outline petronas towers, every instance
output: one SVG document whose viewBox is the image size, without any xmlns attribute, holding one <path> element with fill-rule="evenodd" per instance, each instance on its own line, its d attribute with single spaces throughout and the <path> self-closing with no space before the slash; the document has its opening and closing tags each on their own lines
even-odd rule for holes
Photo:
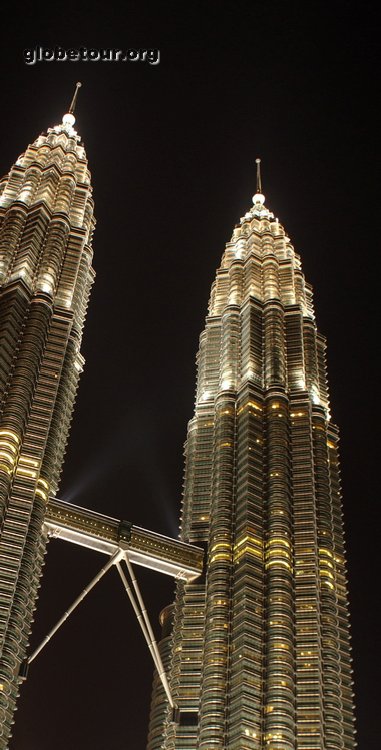
<svg viewBox="0 0 381 750">
<path fill-rule="evenodd" d="M 259 181 L 252 208 L 241 218 L 224 253 L 212 287 L 206 324 L 200 338 L 195 412 L 188 427 L 180 539 L 205 550 L 204 573 L 194 581 L 178 581 L 175 601 L 162 611 L 161 655 L 175 710 L 170 705 L 160 681 L 155 676 L 147 750 L 351 750 L 355 748 L 349 627 L 338 456 L 338 432 L 330 417 L 325 361 L 325 338 L 317 331 L 310 285 L 305 281 L 300 260 L 282 226 L 266 206 Z M 71 107 L 63 121 L 29 146 L 0 185 L 0 750 L 7 748 L 20 679 L 20 667 L 26 654 L 47 539 L 44 523 L 47 504 L 57 491 L 82 362 L 80 347 L 89 293 L 94 278 L 91 242 L 94 223 L 89 170 Z"/>
<path fill-rule="evenodd" d="M 89 294 L 93 279 L 91 239 L 94 225 L 90 180 L 85 151 L 74 128 L 75 117 L 69 111 L 62 123 L 38 138 L 15 163 L 0 185 L 0 539 L 0 749 L 7 747 L 14 706 L 19 687 L 19 670 L 26 651 L 47 539 L 43 524 L 47 502 L 57 491 L 78 383 L 84 360 L 80 352 L 82 333 Z"/>
<path fill-rule="evenodd" d="M 183 540 L 205 548 L 206 576 L 189 584 L 178 583 L 175 603 L 162 612 L 163 636 L 161 647 L 175 704 L 179 710 L 176 722 L 167 707 L 161 687 L 155 679 L 147 750 L 351 750 L 354 746 L 351 666 L 338 455 L 338 431 L 330 420 L 325 361 L 325 341 L 316 328 L 311 289 L 303 277 L 300 260 L 280 223 L 266 207 L 259 180 L 252 207 L 235 228 L 212 287 L 206 324 L 200 339 L 195 413 L 188 426 L 181 534 Z"/>
</svg>

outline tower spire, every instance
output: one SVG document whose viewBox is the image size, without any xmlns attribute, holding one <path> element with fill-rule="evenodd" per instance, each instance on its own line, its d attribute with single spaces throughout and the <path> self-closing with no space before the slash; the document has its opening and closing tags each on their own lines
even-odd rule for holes
<svg viewBox="0 0 381 750">
<path fill-rule="evenodd" d="M 77 81 L 75 89 L 68 112 L 63 116 L 62 122 L 61 126 L 65 132 L 69 135 L 75 134 L 73 127 L 75 123 L 75 119 L 74 112 L 76 104 L 79 89 L 82 85 L 82 83 Z"/>
<path fill-rule="evenodd" d="M 261 160 L 260 158 L 256 158 L 257 170 L 257 181 L 256 192 L 260 194 L 262 193 L 261 178 L 261 170 L 260 168 Z"/>
<path fill-rule="evenodd" d="M 77 81 L 75 91 L 69 108 L 68 113 L 73 115 L 74 113 L 75 108 L 79 89 L 82 85 L 82 83 Z"/>
<path fill-rule="evenodd" d="M 265 202 L 265 197 L 262 192 L 261 173 L 260 167 L 261 161 L 260 157 L 255 159 L 257 167 L 256 172 L 256 193 L 253 197 L 253 201 L 254 205 L 259 204 L 263 205 Z"/>
</svg>

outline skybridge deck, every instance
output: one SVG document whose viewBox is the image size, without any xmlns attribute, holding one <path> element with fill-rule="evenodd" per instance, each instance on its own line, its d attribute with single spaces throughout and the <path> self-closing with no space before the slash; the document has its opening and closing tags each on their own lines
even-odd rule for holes
<svg viewBox="0 0 381 750">
<path fill-rule="evenodd" d="M 62 539 L 112 556 L 119 550 L 128 551 L 128 557 L 131 562 L 186 581 L 192 581 L 202 573 L 204 553 L 202 549 L 142 528 L 131 523 L 103 515 L 91 510 L 85 509 L 57 499 L 51 499 L 48 504 L 45 520 L 45 528 L 49 537 Z"/>
</svg>

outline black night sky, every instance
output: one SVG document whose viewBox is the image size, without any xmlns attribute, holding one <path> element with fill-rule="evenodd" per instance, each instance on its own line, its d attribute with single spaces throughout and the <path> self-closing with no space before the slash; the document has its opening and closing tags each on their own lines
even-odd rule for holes
<svg viewBox="0 0 381 750">
<path fill-rule="evenodd" d="M 186 424 L 193 412 L 196 352 L 214 274 L 234 225 L 250 206 L 255 187 L 255 157 L 262 157 L 263 188 L 268 204 L 285 227 L 301 257 L 306 278 L 314 285 L 318 327 L 328 337 L 328 367 L 333 419 L 341 428 L 341 458 L 349 569 L 359 747 L 363 750 L 379 749 L 379 553 L 380 495 L 378 439 L 379 372 L 375 362 L 379 336 L 379 284 L 377 268 L 379 213 L 376 178 L 380 162 L 377 111 L 379 59 L 375 3 L 222 1 L 154 2 L 127 0 L 122 5 L 94 2 L 45 4 L 40 10 L 32 2 L 19 3 L 1 48 L 2 100 L 0 161 L 3 174 L 36 135 L 61 121 L 77 80 L 82 80 L 76 126 L 84 141 L 93 178 L 97 225 L 94 241 L 96 278 L 82 344 L 87 363 L 80 384 L 60 493 L 61 498 L 169 535 L 176 535 L 181 494 Z M 145 750 L 152 675 L 150 656 L 118 576 L 112 569 L 31 666 L 19 703 L 10 750 Z M 105 561 L 102 555 L 58 541 L 50 542 L 32 638 L 35 647 Z M 69 47 L 160 48 L 160 63 L 76 62 L 24 64 L 22 50 L 36 45 Z M 158 611 L 172 599 L 173 580 L 139 568 L 135 569 L 157 634 Z"/>
</svg>

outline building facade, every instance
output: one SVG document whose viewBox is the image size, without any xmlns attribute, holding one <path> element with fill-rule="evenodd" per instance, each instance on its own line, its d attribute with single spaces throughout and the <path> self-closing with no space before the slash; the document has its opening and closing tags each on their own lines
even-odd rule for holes
<svg viewBox="0 0 381 750">
<path fill-rule="evenodd" d="M 157 678 L 154 682 L 147 750 L 351 750 L 355 747 L 349 625 L 338 455 L 338 431 L 330 418 L 325 359 L 325 340 L 316 327 L 311 288 L 303 276 L 300 259 L 280 223 L 266 207 L 259 180 L 252 207 L 236 227 L 224 253 L 212 288 L 206 324 L 200 338 L 195 413 L 188 426 L 181 531 L 182 540 L 205 547 L 206 575 L 193 583 L 178 583 L 175 604 L 162 612 L 163 637 L 160 648 L 178 713 L 175 722 Z"/>
<path fill-rule="evenodd" d="M 85 151 L 74 128 L 74 98 L 70 110 L 61 123 L 36 139 L 18 159 L 0 185 L 0 692 L 0 749 L 8 747 L 13 711 L 20 684 L 19 670 L 27 648 L 47 538 L 42 529 L 47 501 L 57 491 L 79 378 L 84 362 L 80 349 L 82 333 L 90 289 L 94 278 L 91 241 L 94 226 L 92 192 Z"/>
</svg>

